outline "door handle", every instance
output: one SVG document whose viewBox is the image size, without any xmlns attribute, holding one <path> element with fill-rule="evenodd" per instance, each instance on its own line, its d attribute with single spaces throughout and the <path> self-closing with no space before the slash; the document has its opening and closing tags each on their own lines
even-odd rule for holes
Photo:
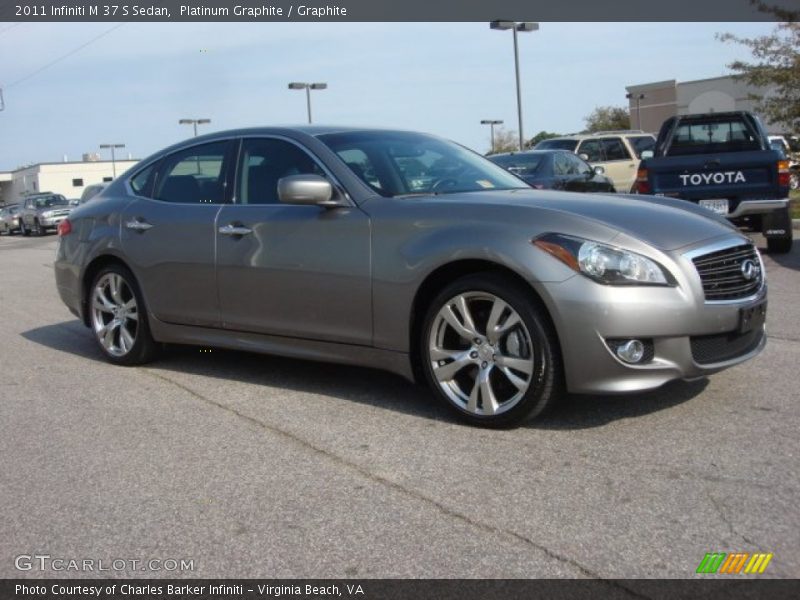
<svg viewBox="0 0 800 600">
<path fill-rule="evenodd" d="M 219 233 L 223 235 L 236 236 L 242 236 L 247 235 L 252 233 L 252 230 L 246 227 L 229 224 L 218 228 Z"/>
<path fill-rule="evenodd" d="M 147 231 L 154 226 L 142 220 L 133 219 L 125 223 L 125 227 L 128 229 L 141 232 Z"/>
</svg>

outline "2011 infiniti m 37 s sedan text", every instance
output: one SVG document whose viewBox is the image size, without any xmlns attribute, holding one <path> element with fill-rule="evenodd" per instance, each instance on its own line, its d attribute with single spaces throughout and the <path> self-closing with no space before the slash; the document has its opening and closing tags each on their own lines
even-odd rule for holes
<svg viewBox="0 0 800 600">
<path fill-rule="evenodd" d="M 198 344 L 383 368 L 427 383 L 458 414 L 475 425 L 508 426 L 541 413 L 563 393 L 613 393 L 649 390 L 671 380 L 701 377 L 754 357 L 765 345 L 766 284 L 760 255 L 749 239 L 705 209 L 676 199 L 534 191 L 511 173 L 455 143 L 413 132 L 310 127 L 304 128 L 260 128 L 212 134 L 175 145 L 143 161 L 62 222 L 55 269 L 58 290 L 65 304 L 90 328 L 103 353 L 115 364 L 136 365 L 153 359 L 162 343 Z"/>
</svg>

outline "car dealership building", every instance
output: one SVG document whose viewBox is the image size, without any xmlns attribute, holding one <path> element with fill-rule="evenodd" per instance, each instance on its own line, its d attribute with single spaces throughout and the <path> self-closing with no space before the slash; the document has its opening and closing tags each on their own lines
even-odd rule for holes
<svg viewBox="0 0 800 600">
<path fill-rule="evenodd" d="M 767 90 L 751 86 L 746 83 L 731 76 L 718 77 L 684 82 L 670 80 L 627 86 L 632 128 L 657 133 L 661 125 L 667 118 L 678 115 L 741 110 L 756 112 L 752 95 L 766 95 Z M 770 133 L 780 133 L 782 128 L 765 123 Z"/>
<path fill-rule="evenodd" d="M 80 197 L 86 186 L 97 183 L 112 181 L 115 172 L 119 175 L 139 161 L 130 159 L 111 161 L 92 160 L 94 155 L 87 155 L 87 160 L 76 162 L 42 163 L 21 167 L 12 171 L 0 172 L 0 205 L 18 202 L 24 194 L 40 192 L 52 192 L 64 195 L 68 199 Z"/>
</svg>

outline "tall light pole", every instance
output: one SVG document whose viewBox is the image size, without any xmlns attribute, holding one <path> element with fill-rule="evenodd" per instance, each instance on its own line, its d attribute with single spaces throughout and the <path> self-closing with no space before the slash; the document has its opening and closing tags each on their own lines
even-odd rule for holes
<svg viewBox="0 0 800 600">
<path fill-rule="evenodd" d="M 194 137 L 197 137 L 198 133 L 197 128 L 198 125 L 207 124 L 211 123 L 211 120 L 207 118 L 193 119 L 184 118 L 179 120 L 179 124 L 188 124 L 193 125 Z"/>
<path fill-rule="evenodd" d="M 642 99 L 646 98 L 644 93 L 635 94 L 631 93 L 627 93 L 626 96 L 627 99 L 635 99 L 636 101 L 637 126 L 637 129 L 641 129 L 640 104 Z"/>
<path fill-rule="evenodd" d="M 115 159 L 115 149 L 120 148 L 125 148 L 125 144 L 100 144 L 99 147 L 101 149 L 111 149 L 112 166 L 112 170 L 113 178 L 116 178 Z"/>
<path fill-rule="evenodd" d="M 308 123 L 312 124 L 312 118 L 311 101 L 310 90 L 323 90 L 327 88 L 327 83 L 315 83 L 293 82 L 288 84 L 288 89 L 299 90 L 305 90 L 306 92 L 307 103 Z"/>
<path fill-rule="evenodd" d="M 498 30 L 512 30 L 513 36 L 514 56 L 515 62 L 516 84 L 518 116 L 519 138 L 519 149 L 521 152 L 524 148 L 523 118 L 522 114 L 521 91 L 517 32 L 531 32 L 539 29 L 539 24 L 534 22 L 521 22 L 497 20 L 490 22 L 490 28 Z"/>
<path fill-rule="evenodd" d="M 481 125 L 490 125 L 491 137 L 491 152 L 494 153 L 495 151 L 495 145 L 494 126 L 502 124 L 505 122 L 502 120 L 496 120 L 486 119 L 481 121 Z"/>
</svg>

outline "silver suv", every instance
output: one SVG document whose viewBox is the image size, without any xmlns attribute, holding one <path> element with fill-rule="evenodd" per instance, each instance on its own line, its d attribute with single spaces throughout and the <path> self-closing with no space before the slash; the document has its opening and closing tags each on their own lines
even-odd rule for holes
<svg viewBox="0 0 800 600">
<path fill-rule="evenodd" d="M 37 236 L 41 236 L 49 229 L 57 229 L 58 225 L 70 214 L 71 208 L 68 201 L 63 195 L 50 193 L 44 193 L 27 196 L 23 199 L 22 206 L 19 216 L 19 226 L 22 234 L 28 236 L 32 233 Z"/>
<path fill-rule="evenodd" d="M 655 144 L 655 136 L 639 130 L 619 130 L 617 131 L 602 131 L 589 134 L 580 134 L 565 136 L 544 140 L 535 146 L 535 150 L 548 149 L 559 149 L 568 150 L 577 154 L 593 166 L 603 166 L 606 175 L 611 179 L 617 192 L 629 193 L 633 188 L 642 152 L 646 150 L 652 150 Z"/>
</svg>

